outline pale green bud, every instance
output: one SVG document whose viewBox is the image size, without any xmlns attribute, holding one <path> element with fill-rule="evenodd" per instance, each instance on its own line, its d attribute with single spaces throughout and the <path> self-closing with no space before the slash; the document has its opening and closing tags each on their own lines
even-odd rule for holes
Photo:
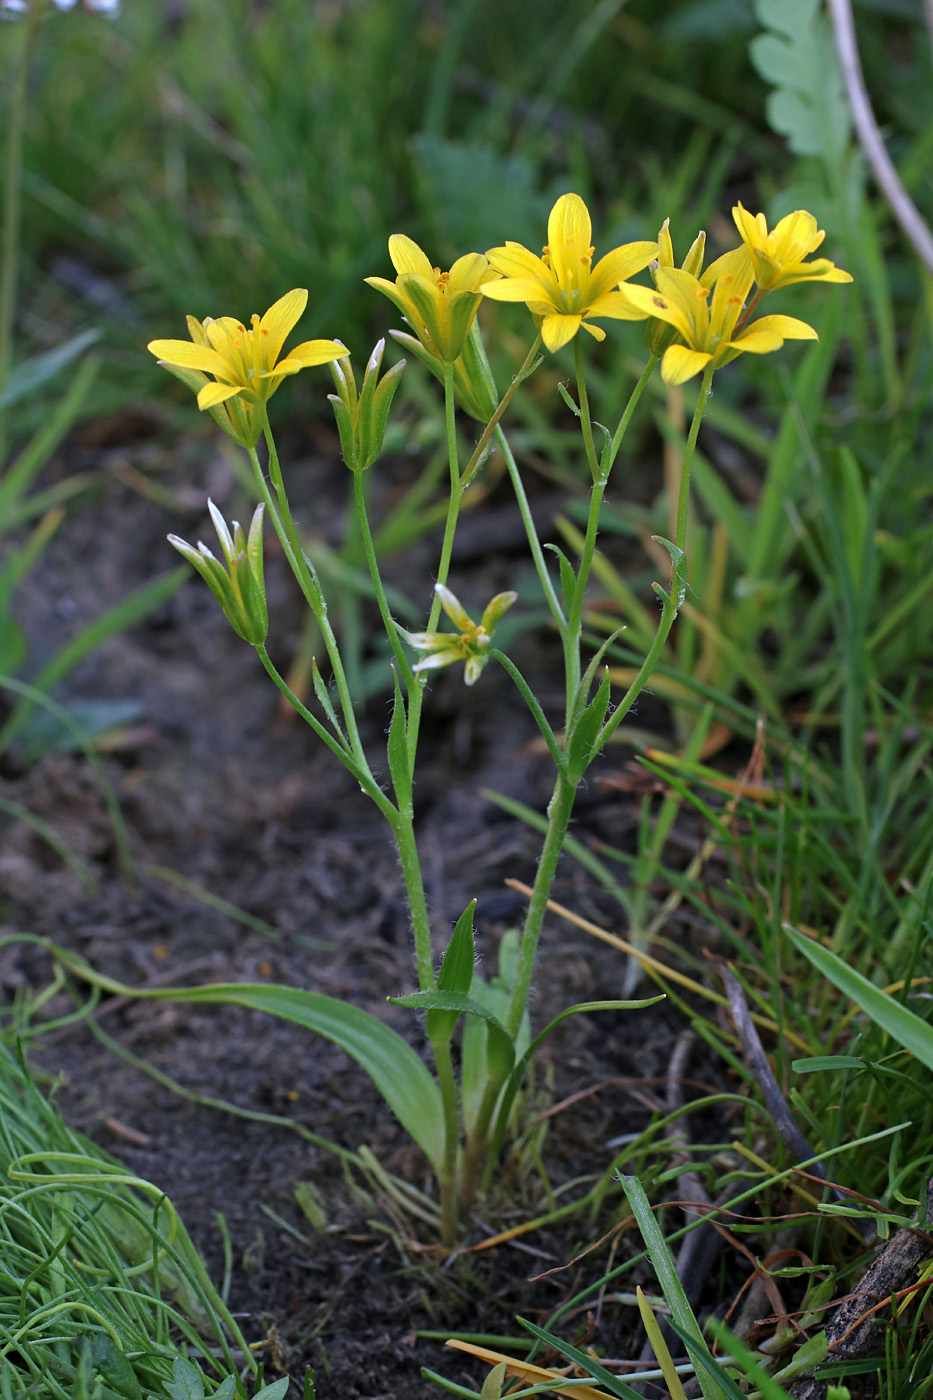
<svg viewBox="0 0 933 1400">
<path fill-rule="evenodd" d="M 368 361 L 361 388 L 357 388 L 355 375 L 348 358 L 331 362 L 330 366 L 337 393 L 327 396 L 333 407 L 345 463 L 354 472 L 364 471 L 377 460 L 382 450 L 390 407 L 405 366 L 405 360 L 400 361 L 379 378 L 385 344 L 384 338 L 378 342 Z"/>
<path fill-rule="evenodd" d="M 268 618 L 264 582 L 262 532 L 264 505 L 258 505 L 254 513 L 247 538 L 238 522 L 234 522 L 232 535 L 222 516 L 210 499 L 207 505 L 219 539 L 224 562 L 220 562 L 201 541 L 196 549 L 176 535 L 168 535 L 168 542 L 190 562 L 207 584 L 228 620 L 240 637 L 257 647 L 263 645 L 268 631 Z"/>
</svg>

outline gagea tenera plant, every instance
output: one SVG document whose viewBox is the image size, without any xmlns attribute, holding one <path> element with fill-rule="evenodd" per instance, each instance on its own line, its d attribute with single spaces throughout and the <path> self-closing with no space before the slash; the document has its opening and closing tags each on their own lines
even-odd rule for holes
<svg viewBox="0 0 933 1400">
<path fill-rule="evenodd" d="M 824 238 L 809 212 L 792 213 L 769 232 L 765 218 L 737 206 L 733 212 L 742 243 L 703 270 L 705 236 L 701 232 L 678 268 L 666 222 L 656 239 L 615 247 L 594 263 L 590 216 L 580 196 L 567 193 L 554 204 L 541 257 L 514 242 L 460 258 L 444 273 L 404 234 L 388 240 L 396 279 L 367 278 L 403 315 L 409 329 L 392 335 L 430 368 L 443 387 L 451 489 L 432 605 L 423 632 L 407 632 L 394 620 L 380 574 L 365 503 L 362 474 L 378 460 L 404 360 L 382 374 L 383 341 L 376 346 L 358 385 L 346 347 L 337 340 L 307 341 L 283 356 L 284 343 L 305 308 L 308 292 L 294 289 L 248 326 L 231 317 L 188 321 L 190 341 L 154 340 L 148 350 L 197 394 L 198 403 L 249 456 L 261 500 L 247 533 L 210 506 L 222 557 L 171 536 L 171 542 L 201 574 L 237 633 L 253 647 L 278 688 L 384 815 L 396 842 L 409 903 L 419 991 L 390 1000 L 424 1011 L 435 1066 L 433 1076 L 401 1036 L 359 1009 L 319 994 L 281 986 L 214 985 L 170 993 L 176 998 L 251 1005 L 305 1024 L 339 1044 L 365 1068 L 438 1175 L 444 1241 L 456 1240 L 459 1214 L 488 1183 L 528 1060 L 555 1022 L 532 1039 L 527 1008 L 542 920 L 580 782 L 650 680 L 688 587 L 685 545 L 691 462 L 713 375 L 740 354 L 778 351 L 786 339 L 816 339 L 812 327 L 787 315 L 755 315 L 767 292 L 799 281 L 851 281 L 827 259 L 807 260 Z M 469 686 L 491 662 L 503 667 L 521 694 L 548 748 L 556 772 L 546 830 L 524 928 L 505 949 L 499 978 L 486 982 L 475 972 L 471 903 L 456 925 L 438 970 L 414 827 L 413 781 L 427 681 L 432 669 L 461 663 Z M 346 465 L 353 474 L 359 527 L 385 631 L 395 659 L 394 705 L 387 743 L 388 791 L 375 776 L 358 731 L 353 702 L 322 586 L 296 531 L 268 414 L 268 403 L 286 375 L 329 363 L 336 391 L 331 396 Z M 674 540 L 660 540 L 672 561 L 669 586 L 653 585 L 662 606 L 654 640 L 626 694 L 611 698 L 608 671 L 599 668 L 610 639 L 584 663 L 582 615 L 606 487 L 633 412 L 659 359 L 666 385 L 703 377 L 684 453 Z M 514 663 L 495 644 L 496 627 L 517 596 L 507 591 L 491 598 L 477 622 L 459 602 L 449 568 L 463 493 L 495 447 L 504 455 L 541 587 L 563 649 L 566 707 L 554 726 Z M 576 560 L 539 538 L 502 422 L 512 397 L 545 357 L 570 342 L 573 347 L 577 398 L 564 393 L 578 420 L 592 485 L 584 543 Z M 271 522 L 326 646 L 332 684 L 315 671 L 316 715 L 292 692 L 268 656 L 262 537 L 265 519 Z M 601 343 L 603 319 L 646 321 L 648 360 L 611 435 L 591 418 L 581 331 Z M 492 378 L 476 318 L 483 298 L 526 303 L 536 331 L 524 362 L 501 398 Z M 456 406 L 484 425 L 469 462 L 458 459 Z M 644 1007 L 649 1001 L 571 1006 L 558 1020 L 580 1010 Z M 463 1017 L 460 1084 L 451 1055 L 452 1035 Z M 630 280 L 649 268 L 653 287 Z M 261 437 L 268 451 L 267 468 L 256 450 Z"/>
</svg>

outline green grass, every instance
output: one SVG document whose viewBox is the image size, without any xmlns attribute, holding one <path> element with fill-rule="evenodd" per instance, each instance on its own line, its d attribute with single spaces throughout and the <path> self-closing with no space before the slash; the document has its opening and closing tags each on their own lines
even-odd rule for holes
<svg viewBox="0 0 933 1400">
<path fill-rule="evenodd" d="M 158 1188 L 137 1178 L 86 1138 L 65 1126 L 55 1105 L 39 1092 L 21 1060 L 0 1046 L 0 1395 L 55 1400 L 90 1393 L 96 1381 L 98 1400 L 141 1400 L 144 1389 L 162 1394 L 176 1361 L 186 1353 L 192 1370 L 213 1382 L 256 1369 L 241 1335 L 168 1198 Z"/>
</svg>

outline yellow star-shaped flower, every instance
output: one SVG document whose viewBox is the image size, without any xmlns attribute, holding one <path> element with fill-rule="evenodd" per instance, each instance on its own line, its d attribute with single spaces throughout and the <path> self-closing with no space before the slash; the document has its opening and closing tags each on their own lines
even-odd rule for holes
<svg viewBox="0 0 933 1400">
<path fill-rule="evenodd" d="M 470 253 L 458 259 L 447 273 L 433 267 L 424 251 L 410 238 L 399 233 L 389 238 L 389 255 L 398 275 L 395 282 L 373 276 L 363 280 L 387 296 L 403 314 L 426 350 L 443 363 L 454 363 L 460 357 L 481 300 L 483 283 L 498 277 L 482 254 Z"/>
<path fill-rule="evenodd" d="M 605 339 L 605 331 L 588 323 L 587 317 L 642 321 L 648 313 L 632 302 L 618 286 L 657 258 L 659 250 L 657 242 L 633 242 L 610 251 L 593 268 L 592 225 L 587 206 L 577 194 L 564 194 L 552 208 L 548 223 L 548 244 L 539 258 L 519 243 L 509 242 L 486 253 L 492 267 L 502 274 L 504 279 L 484 285 L 483 294 L 495 300 L 525 302 L 534 316 L 540 319 L 541 340 L 553 352 L 571 340 L 582 327 L 598 340 Z"/>
<path fill-rule="evenodd" d="M 733 210 L 733 217 L 752 264 L 756 283 L 762 293 L 802 281 L 852 282 L 852 276 L 824 257 L 808 263 L 804 260 L 821 245 L 825 237 L 824 231 L 818 229 L 815 217 L 807 211 L 799 210 L 785 216 L 770 233 L 763 212 L 753 216 L 739 202 Z"/>
<path fill-rule="evenodd" d="M 763 317 L 736 329 L 755 275 L 744 247 L 723 256 L 704 275 L 702 281 L 686 271 L 672 267 L 658 267 L 655 273 L 656 290 L 632 286 L 626 292 L 646 314 L 666 321 L 674 327 L 684 343 L 671 345 L 665 350 L 661 367 L 663 381 L 668 384 L 682 384 L 711 365 L 716 370 L 744 352 L 766 354 L 781 348 L 785 339 L 817 339 L 814 328 L 792 317 L 777 315 Z"/>
<path fill-rule="evenodd" d="M 254 447 L 263 429 L 263 406 L 286 377 L 306 367 L 324 364 L 347 356 L 350 352 L 339 342 L 327 340 L 308 341 L 295 347 L 284 359 L 279 359 L 285 340 L 306 307 L 308 291 L 296 288 L 277 301 L 263 316 L 253 315 L 249 328 L 232 317 L 208 318 L 202 323 L 192 316 L 186 318 L 191 341 L 156 340 L 149 343 L 148 350 L 197 392 L 199 410 L 214 411 L 225 405 L 226 411 L 215 416 L 228 434 L 245 446 Z"/>
</svg>

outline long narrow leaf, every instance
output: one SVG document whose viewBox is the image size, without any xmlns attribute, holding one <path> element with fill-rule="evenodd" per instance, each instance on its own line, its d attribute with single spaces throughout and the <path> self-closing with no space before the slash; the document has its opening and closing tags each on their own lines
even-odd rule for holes
<svg viewBox="0 0 933 1400">
<path fill-rule="evenodd" d="M 917 1058 L 928 1069 L 933 1070 L 933 1027 L 852 968 L 834 953 L 787 924 L 783 927 L 795 945 L 823 975 L 867 1013 L 871 1020 Z"/>
</svg>

